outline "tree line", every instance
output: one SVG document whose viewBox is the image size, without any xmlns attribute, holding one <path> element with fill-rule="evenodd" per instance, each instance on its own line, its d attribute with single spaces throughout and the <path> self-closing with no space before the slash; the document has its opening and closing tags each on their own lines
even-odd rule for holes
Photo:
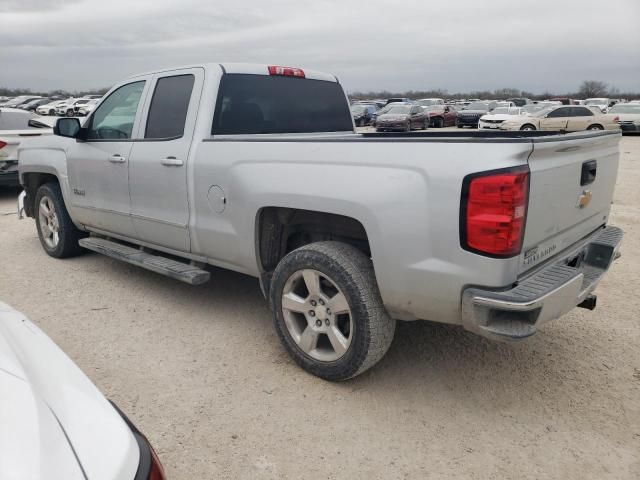
<svg viewBox="0 0 640 480">
<path fill-rule="evenodd" d="M 562 97 L 581 99 L 603 97 L 612 98 L 635 99 L 640 98 L 640 92 L 624 92 L 601 81 L 593 80 L 584 80 L 576 92 L 554 92 L 548 91 L 537 93 L 511 88 L 502 88 L 494 90 L 480 90 L 451 93 L 445 89 L 413 90 L 401 92 L 384 90 L 380 91 L 354 92 L 349 94 L 349 98 L 356 99 L 389 98 L 393 97 L 412 98 L 436 98 L 459 99 L 477 98 L 484 99 L 490 98 L 503 100 L 509 98 L 529 98 L 535 100 L 542 100 L 551 98 Z"/>
</svg>

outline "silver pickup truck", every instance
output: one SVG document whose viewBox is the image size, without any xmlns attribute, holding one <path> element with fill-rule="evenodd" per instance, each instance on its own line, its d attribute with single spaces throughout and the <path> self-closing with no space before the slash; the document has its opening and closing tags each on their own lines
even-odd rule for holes
<svg viewBox="0 0 640 480">
<path fill-rule="evenodd" d="M 77 118 L 58 119 L 54 136 L 25 142 L 18 155 L 26 215 L 34 217 L 44 252 L 61 259 L 90 249 L 195 285 L 209 280 L 208 264 L 257 277 L 270 304 L 279 338 L 292 357 L 306 370 L 328 380 L 344 380 L 364 372 L 382 358 L 392 342 L 396 320 L 424 319 L 462 325 L 465 329 L 496 340 L 522 340 L 534 334 L 541 325 L 577 307 L 595 308 L 594 288 L 617 256 L 622 230 L 607 225 L 618 167 L 619 132 L 412 132 L 392 134 L 357 134 L 347 99 L 337 77 L 319 72 L 279 66 L 236 64 L 209 64 L 140 74 L 113 87 L 82 125 Z"/>
</svg>

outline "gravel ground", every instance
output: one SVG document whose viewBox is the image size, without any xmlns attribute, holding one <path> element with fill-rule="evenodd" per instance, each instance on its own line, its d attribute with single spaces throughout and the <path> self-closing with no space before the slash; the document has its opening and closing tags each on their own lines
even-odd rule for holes
<svg viewBox="0 0 640 480">
<path fill-rule="evenodd" d="M 621 145 L 622 159 L 611 221 L 626 231 L 622 256 L 598 288 L 599 302 L 596 311 L 577 310 L 546 326 L 530 341 L 514 345 L 492 343 L 453 327 L 423 322 L 401 323 L 389 353 L 377 367 L 353 381 L 334 385 L 313 377 L 296 367 L 280 346 L 256 279 L 215 269 L 210 283 L 195 288 L 96 254 L 63 261 L 51 259 L 40 248 L 33 220 L 17 221 L 14 213 L 16 191 L 0 191 L 0 299 L 24 312 L 53 338 L 99 387 L 129 415 L 154 444 L 170 478 L 325 479 L 349 478 L 580 479 L 640 479 L 640 304 L 637 295 L 640 266 L 640 137 L 625 137 Z"/>
</svg>

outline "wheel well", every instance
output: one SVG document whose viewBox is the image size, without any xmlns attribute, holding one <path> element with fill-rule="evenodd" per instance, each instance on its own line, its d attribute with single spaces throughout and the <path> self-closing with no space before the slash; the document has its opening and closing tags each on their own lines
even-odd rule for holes
<svg viewBox="0 0 640 480">
<path fill-rule="evenodd" d="M 604 129 L 603 125 L 598 123 L 593 123 L 595 124 L 591 124 L 586 128 L 589 129 L 595 127 L 597 127 L 601 129 Z"/>
<path fill-rule="evenodd" d="M 281 259 L 288 253 L 304 245 L 320 241 L 334 240 L 339 241 L 352 245 L 367 255 L 371 255 L 367 234 L 362 224 L 356 219 L 341 215 L 315 211 L 278 207 L 265 207 L 258 213 L 257 224 L 257 250 L 261 269 L 263 272 L 261 280 L 266 294 L 268 291 L 271 274 Z"/>
<path fill-rule="evenodd" d="M 535 125 L 534 125 L 530 123 L 526 123 L 522 125 L 521 128 L 522 130 L 525 127 L 529 126 L 533 128 L 534 130 L 536 129 Z"/>
<path fill-rule="evenodd" d="M 35 198 L 38 188 L 45 183 L 53 182 L 60 183 L 55 175 L 46 173 L 32 172 L 34 173 L 25 173 L 23 176 L 23 186 L 26 193 L 25 206 L 25 212 L 28 217 L 34 217 Z"/>
</svg>

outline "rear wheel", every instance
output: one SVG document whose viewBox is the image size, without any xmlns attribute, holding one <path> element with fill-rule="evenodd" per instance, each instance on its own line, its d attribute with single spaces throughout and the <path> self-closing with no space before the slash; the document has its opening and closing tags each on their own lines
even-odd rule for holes
<svg viewBox="0 0 640 480">
<path fill-rule="evenodd" d="M 64 258 L 78 255 L 83 252 L 77 241 L 87 235 L 75 227 L 66 209 L 59 184 L 53 182 L 42 185 L 37 191 L 35 199 L 35 216 L 39 239 L 43 248 L 48 255 L 57 258 Z"/>
<path fill-rule="evenodd" d="M 384 356 L 392 341 L 395 330 L 395 321 L 387 313 L 379 293 L 371 260 L 353 246 L 338 242 L 317 242 L 302 247 L 286 255 L 279 263 L 274 273 L 271 288 L 271 304 L 276 330 L 284 346 L 292 357 L 302 368 L 315 375 L 331 381 L 346 380 L 362 373 L 374 365 Z"/>
<path fill-rule="evenodd" d="M 598 124 L 593 124 L 595 125 L 591 125 L 586 129 L 589 130 L 604 130 L 603 126 Z"/>
<path fill-rule="evenodd" d="M 522 131 L 535 131 L 536 129 L 534 125 L 530 124 L 525 124 L 519 129 Z"/>
<path fill-rule="evenodd" d="M 444 119 L 440 117 L 439 117 L 435 119 L 434 125 L 436 128 L 440 128 L 444 127 Z"/>
</svg>

